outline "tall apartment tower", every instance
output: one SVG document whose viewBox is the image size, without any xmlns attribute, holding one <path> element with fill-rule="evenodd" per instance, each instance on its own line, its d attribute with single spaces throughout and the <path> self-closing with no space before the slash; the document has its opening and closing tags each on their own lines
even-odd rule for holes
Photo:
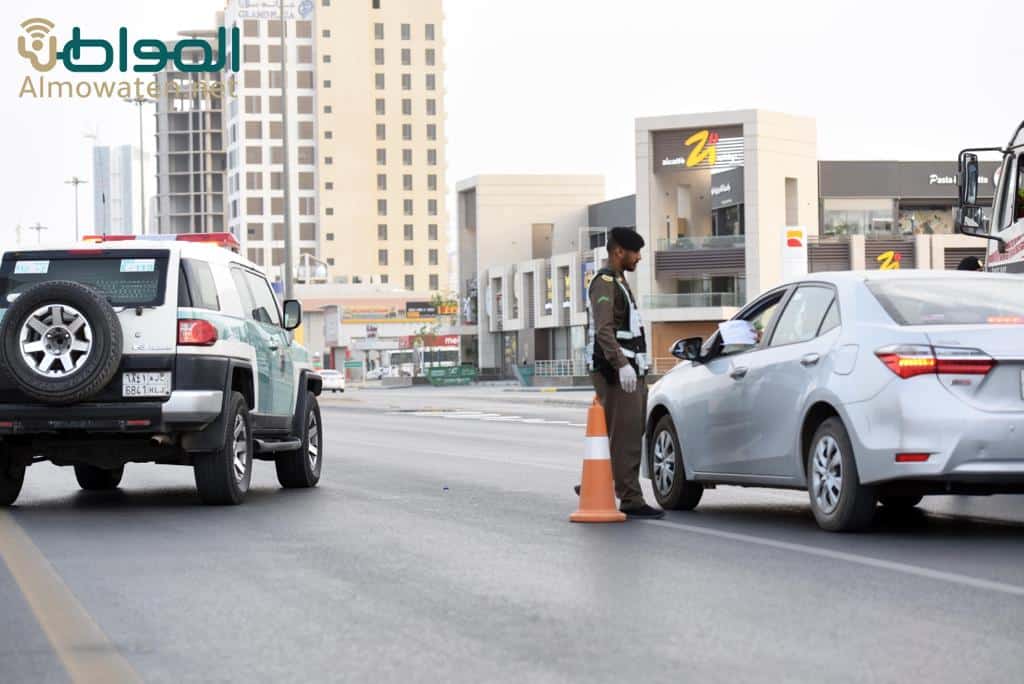
<svg viewBox="0 0 1024 684">
<path fill-rule="evenodd" d="M 236 26 L 240 29 L 240 70 L 235 76 L 235 97 L 226 96 L 227 204 L 228 226 L 239 239 L 248 258 L 267 269 L 272 278 L 283 278 L 284 248 L 284 196 L 282 107 L 287 106 L 290 177 L 290 210 L 294 264 L 305 254 L 318 256 L 316 114 L 316 78 L 313 3 L 288 1 L 284 4 L 287 42 L 286 65 L 286 103 L 281 100 L 281 58 L 279 4 L 274 2 L 272 7 L 231 0 L 224 11 L 224 25 L 229 31 Z"/>
<path fill-rule="evenodd" d="M 89 232 L 104 235 L 113 235 L 142 234 L 142 230 L 137 228 L 138 214 L 133 212 L 134 203 L 135 174 L 133 160 L 133 148 L 130 144 L 117 146 L 93 146 L 93 179 L 92 183 L 94 211 L 93 225 Z"/>
<path fill-rule="evenodd" d="M 346 0 L 317 3 L 316 45 L 319 94 L 318 108 L 321 247 L 334 283 L 380 283 L 420 292 L 448 289 L 447 214 L 445 203 L 445 141 L 443 19 L 442 0 Z"/>
<path fill-rule="evenodd" d="M 173 61 L 168 61 L 172 66 L 155 75 L 161 93 L 168 93 L 156 100 L 156 156 L 157 162 L 156 225 L 158 233 L 219 232 L 226 230 L 224 189 L 225 153 L 223 130 L 223 98 L 218 90 L 200 83 L 221 82 L 221 72 L 210 73 L 182 72 L 173 67 Z M 215 50 L 217 43 L 215 30 L 178 32 L 181 37 L 208 39 Z M 185 48 L 184 59 L 198 61 L 205 59 L 202 50 Z M 172 92 L 168 91 L 172 82 L 177 86 Z M 168 42 L 168 47 L 173 49 L 175 42 Z"/>
</svg>

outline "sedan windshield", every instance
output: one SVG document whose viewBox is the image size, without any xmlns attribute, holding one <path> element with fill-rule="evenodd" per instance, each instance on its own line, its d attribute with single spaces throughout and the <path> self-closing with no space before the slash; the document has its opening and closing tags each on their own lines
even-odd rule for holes
<svg viewBox="0 0 1024 684">
<path fill-rule="evenodd" d="M 901 325 L 994 324 L 1024 324 L 1024 281 L 1014 279 L 980 278 L 976 280 L 957 279 L 949 280 L 936 279 L 868 281 L 867 286 L 882 306 L 895 322 Z"/>
</svg>

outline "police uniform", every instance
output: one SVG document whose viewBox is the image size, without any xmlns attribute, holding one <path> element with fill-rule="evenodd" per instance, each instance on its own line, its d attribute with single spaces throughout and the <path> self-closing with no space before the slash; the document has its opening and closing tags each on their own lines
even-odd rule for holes
<svg viewBox="0 0 1024 684">
<path fill-rule="evenodd" d="M 639 472 L 647 399 L 645 376 L 649 368 L 645 333 L 635 299 L 623 274 L 606 267 L 597 272 L 589 287 L 588 300 L 590 315 L 588 347 L 592 382 L 606 415 L 614 483 L 621 510 L 627 511 L 645 506 L 639 478 Z M 632 365 L 637 375 L 637 386 L 635 392 L 626 392 L 619 386 L 618 369 L 627 364 Z M 617 228 L 612 234 L 622 246 L 637 251 L 643 246 L 643 239 L 633 231 L 631 236 L 616 235 Z"/>
</svg>

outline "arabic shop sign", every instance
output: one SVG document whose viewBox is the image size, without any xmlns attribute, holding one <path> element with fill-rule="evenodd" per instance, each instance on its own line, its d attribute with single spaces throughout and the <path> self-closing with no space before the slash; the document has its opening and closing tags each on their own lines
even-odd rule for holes
<svg viewBox="0 0 1024 684">
<path fill-rule="evenodd" d="M 721 170 L 742 166 L 744 157 L 742 125 L 659 131 L 653 133 L 653 155 L 655 172 L 696 169 Z"/>
<path fill-rule="evenodd" d="M 18 52 L 36 74 L 25 75 L 18 97 L 51 98 L 74 97 L 156 97 L 162 94 L 154 83 L 143 83 L 141 79 L 114 81 L 94 81 L 48 80 L 43 75 L 54 69 L 59 62 L 65 71 L 75 74 L 98 74 L 113 71 L 121 73 L 151 74 L 163 71 L 170 65 L 182 72 L 198 73 L 237 72 L 240 67 L 240 34 L 238 28 L 219 28 L 213 41 L 201 38 L 182 39 L 169 44 L 154 38 L 137 38 L 131 35 L 126 27 L 119 27 L 113 36 L 103 37 L 86 36 L 78 25 L 72 28 L 70 40 L 61 43 L 55 33 L 55 23 L 45 18 L 39 17 L 22 21 L 16 43 Z"/>
</svg>

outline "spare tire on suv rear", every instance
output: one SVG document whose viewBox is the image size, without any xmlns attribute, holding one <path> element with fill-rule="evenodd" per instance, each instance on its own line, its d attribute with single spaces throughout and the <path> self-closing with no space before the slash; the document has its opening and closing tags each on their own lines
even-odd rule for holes
<svg viewBox="0 0 1024 684">
<path fill-rule="evenodd" d="M 0 364 L 24 394 L 42 402 L 54 404 L 71 404 L 89 399 L 110 383 L 119 368 L 122 352 L 122 330 L 116 314 L 104 295 L 92 288 L 74 281 L 55 281 L 36 285 L 20 294 L 9 307 L 0 324 Z"/>
</svg>

